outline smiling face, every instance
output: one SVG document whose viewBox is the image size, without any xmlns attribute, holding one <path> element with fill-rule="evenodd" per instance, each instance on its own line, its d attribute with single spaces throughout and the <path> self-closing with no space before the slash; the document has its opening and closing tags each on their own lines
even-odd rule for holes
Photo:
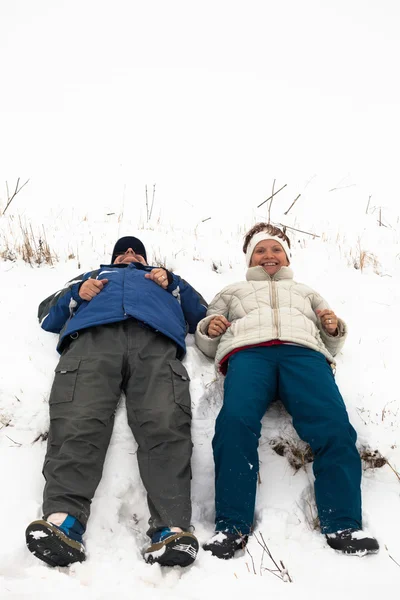
<svg viewBox="0 0 400 600">
<path fill-rule="evenodd" d="M 289 261 L 283 248 L 276 240 L 267 239 L 259 242 L 255 247 L 251 258 L 250 267 L 258 266 L 262 266 L 265 271 L 271 276 L 278 272 L 282 266 L 289 266 Z"/>
<path fill-rule="evenodd" d="M 134 262 L 139 262 L 144 265 L 147 265 L 147 263 L 144 258 L 144 257 L 140 255 L 135 253 L 132 248 L 129 248 L 123 253 L 118 254 L 113 264 L 128 264 Z"/>
</svg>

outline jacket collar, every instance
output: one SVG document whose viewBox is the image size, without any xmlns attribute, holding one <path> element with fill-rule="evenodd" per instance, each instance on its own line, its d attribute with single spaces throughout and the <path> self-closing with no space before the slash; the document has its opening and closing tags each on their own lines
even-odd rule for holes
<svg viewBox="0 0 400 600">
<path fill-rule="evenodd" d="M 281 269 L 271 277 L 263 268 L 262 266 L 258 266 L 254 267 L 250 267 L 247 271 L 246 274 L 246 281 L 276 281 L 288 279 L 293 279 L 293 272 L 291 268 L 286 266 L 281 267 Z"/>
<path fill-rule="evenodd" d="M 100 268 L 105 268 L 105 267 L 121 269 L 129 267 L 134 268 L 140 270 L 151 271 L 155 267 L 148 265 L 144 265 L 141 263 L 127 263 L 129 264 L 120 263 L 118 264 L 107 264 L 109 265 L 102 264 L 101 263 Z"/>
</svg>

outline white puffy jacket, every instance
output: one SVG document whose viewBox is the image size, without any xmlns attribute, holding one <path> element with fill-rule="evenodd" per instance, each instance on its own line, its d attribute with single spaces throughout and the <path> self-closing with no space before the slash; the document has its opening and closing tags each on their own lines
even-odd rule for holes
<svg viewBox="0 0 400 600">
<path fill-rule="evenodd" d="M 195 336 L 198 347 L 209 357 L 215 357 L 216 365 L 220 364 L 221 360 L 234 349 L 273 340 L 279 340 L 304 346 L 322 353 L 333 366 L 335 365 L 334 357 L 341 349 L 347 335 L 347 325 L 339 318 L 338 323 L 338 336 L 332 336 L 323 330 L 315 311 L 329 308 L 328 304 L 319 294 L 309 287 L 293 280 L 293 273 L 291 267 L 283 267 L 271 277 L 260 265 L 247 269 L 246 280 L 227 286 L 213 299 L 208 308 L 207 316 L 198 323 Z M 223 315 L 230 321 L 231 325 L 224 334 L 215 338 L 210 338 L 207 334 L 209 322 L 215 315 Z"/>
</svg>

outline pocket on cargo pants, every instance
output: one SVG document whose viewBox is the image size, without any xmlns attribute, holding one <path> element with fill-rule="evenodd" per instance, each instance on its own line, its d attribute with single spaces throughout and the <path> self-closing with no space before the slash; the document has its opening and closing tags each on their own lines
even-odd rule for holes
<svg viewBox="0 0 400 600">
<path fill-rule="evenodd" d="M 63 403 L 71 402 L 73 399 L 81 358 L 61 357 L 60 361 L 55 369 L 55 375 L 49 399 L 50 406 Z"/>
<path fill-rule="evenodd" d="M 190 378 L 185 368 L 180 360 L 176 359 L 169 362 L 171 371 L 174 399 L 180 410 L 177 411 L 177 425 L 182 426 L 190 422 L 192 413 L 191 408 L 191 399 L 189 390 Z"/>
</svg>

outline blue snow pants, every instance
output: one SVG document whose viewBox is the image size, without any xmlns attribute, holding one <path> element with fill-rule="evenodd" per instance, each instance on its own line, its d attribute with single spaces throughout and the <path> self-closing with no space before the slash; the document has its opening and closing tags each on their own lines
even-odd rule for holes
<svg viewBox="0 0 400 600">
<path fill-rule="evenodd" d="M 355 445 L 356 433 L 349 421 L 346 409 L 329 364 L 321 353 L 304 347 L 291 345 L 276 345 L 242 350 L 230 357 L 224 388 L 224 402 L 216 421 L 213 449 L 215 465 L 216 517 L 216 531 L 250 533 L 253 527 L 257 479 L 259 467 L 258 454 L 258 442 L 261 431 L 261 420 L 271 402 L 278 396 L 293 419 L 293 425 L 300 438 L 309 444 L 314 454 L 313 465 L 316 501 L 322 532 L 329 533 L 348 528 L 361 528 L 361 461 Z"/>
</svg>

